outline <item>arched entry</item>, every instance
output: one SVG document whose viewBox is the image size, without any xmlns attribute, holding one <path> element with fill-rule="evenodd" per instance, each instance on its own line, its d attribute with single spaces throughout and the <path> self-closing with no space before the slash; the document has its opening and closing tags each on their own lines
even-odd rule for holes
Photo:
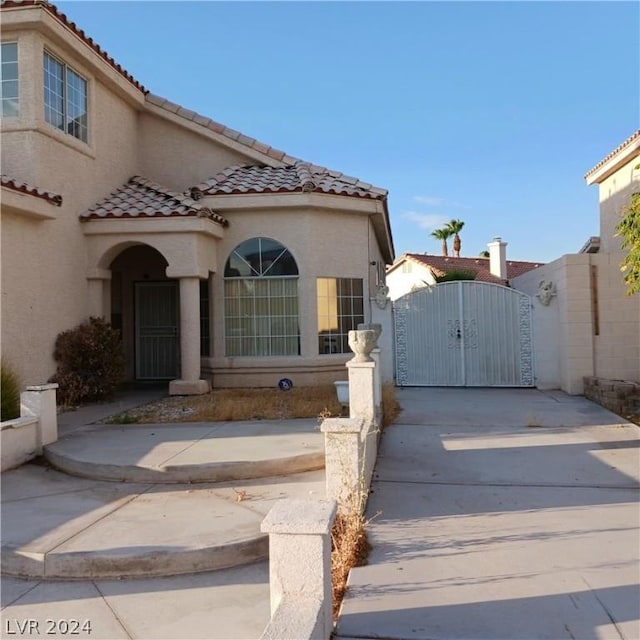
<svg viewBox="0 0 640 640">
<path fill-rule="evenodd" d="M 167 260 L 155 249 L 147 245 L 138 244 L 124 249 L 111 263 L 111 321 L 113 326 L 121 330 L 130 379 L 142 380 L 174 380 L 179 374 L 179 302 L 178 281 L 166 277 Z"/>
</svg>

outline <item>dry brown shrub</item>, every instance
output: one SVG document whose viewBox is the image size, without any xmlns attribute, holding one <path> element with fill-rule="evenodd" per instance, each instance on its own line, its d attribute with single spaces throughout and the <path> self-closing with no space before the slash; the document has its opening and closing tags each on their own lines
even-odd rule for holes
<svg viewBox="0 0 640 640">
<path fill-rule="evenodd" d="M 338 513 L 333 524 L 331 535 L 332 546 L 331 558 L 333 619 L 337 619 L 343 598 L 347 588 L 347 581 L 351 568 L 365 565 L 370 551 L 366 528 L 367 522 L 359 510 L 346 513 Z"/>
<path fill-rule="evenodd" d="M 383 429 L 391 424 L 399 415 L 402 409 L 396 397 L 395 388 L 393 384 L 389 383 L 382 386 L 382 407 L 383 411 L 382 420 L 382 427 Z"/>
<path fill-rule="evenodd" d="M 156 402 L 129 413 L 135 414 L 139 421 L 147 423 L 223 421 L 294 419 L 299 418 L 316 418 L 321 415 L 327 417 L 340 415 L 341 408 L 333 385 L 320 385 L 311 387 L 299 387 L 286 391 L 271 388 L 233 389 L 215 389 L 209 393 L 201 396 L 173 397 Z"/>
</svg>

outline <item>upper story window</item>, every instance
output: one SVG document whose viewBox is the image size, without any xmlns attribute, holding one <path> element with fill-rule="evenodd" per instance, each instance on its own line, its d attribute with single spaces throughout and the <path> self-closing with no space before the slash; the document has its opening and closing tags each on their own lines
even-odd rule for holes
<svg viewBox="0 0 640 640">
<path fill-rule="evenodd" d="M 2 117 L 14 117 L 19 115 L 19 88 L 18 65 L 18 43 L 2 43 L 1 47 L 0 58 L 1 79 L 0 86 L 0 99 L 2 107 L 1 113 Z"/>
<path fill-rule="evenodd" d="M 87 81 L 72 69 L 45 51 L 44 56 L 44 94 L 45 116 L 46 121 L 55 127 L 84 142 L 88 142 L 88 122 Z"/>
<path fill-rule="evenodd" d="M 287 248 L 275 240 L 264 237 L 256 237 L 239 244 L 231 254 L 225 266 L 225 352 L 227 356 L 291 356 L 300 354 L 300 334 L 298 314 L 298 268 L 294 258 Z"/>
</svg>

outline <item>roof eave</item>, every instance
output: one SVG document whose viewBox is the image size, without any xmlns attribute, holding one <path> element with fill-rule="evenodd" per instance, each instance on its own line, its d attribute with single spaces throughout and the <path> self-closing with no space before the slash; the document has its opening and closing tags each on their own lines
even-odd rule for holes
<svg viewBox="0 0 640 640">
<path fill-rule="evenodd" d="M 620 168 L 635 157 L 640 156 L 640 130 L 639 130 L 586 173 L 584 177 L 587 185 L 598 184 L 602 182 Z"/>
</svg>

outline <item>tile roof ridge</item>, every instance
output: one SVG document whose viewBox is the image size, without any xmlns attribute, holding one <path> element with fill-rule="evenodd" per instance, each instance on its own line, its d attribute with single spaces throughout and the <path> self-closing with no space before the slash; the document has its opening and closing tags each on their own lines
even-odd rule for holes
<svg viewBox="0 0 640 640">
<path fill-rule="evenodd" d="M 193 192 L 193 190 L 199 191 L 203 195 L 207 195 L 207 192 L 213 189 L 229 177 L 239 169 L 248 168 L 255 165 L 237 164 L 228 167 L 220 171 L 213 176 L 195 185 L 188 190 L 189 192 Z"/>
<path fill-rule="evenodd" d="M 612 158 L 618 153 L 628 146 L 630 146 L 636 139 L 640 138 L 640 129 L 638 129 L 612 151 L 601 160 L 597 164 L 587 171 L 587 173 L 582 177 L 585 179 L 602 167 L 606 162 Z"/>
<path fill-rule="evenodd" d="M 188 195 L 174 191 L 143 176 L 137 175 L 133 175 L 129 180 L 127 184 L 132 184 L 137 185 L 152 191 L 156 194 L 171 198 L 186 206 L 202 208 L 195 200 Z"/>
<path fill-rule="evenodd" d="M 46 0 L 1 0 L 0 5 L 0 9 L 10 9 L 24 7 L 41 7 L 45 10 L 66 28 L 67 28 L 137 89 L 146 95 L 147 89 L 140 83 L 90 37 L 63 13 L 59 10 L 55 4 Z"/>
<path fill-rule="evenodd" d="M 319 187 L 308 163 L 298 162 L 294 166 L 297 175 L 301 190 L 304 192 L 309 192 L 314 191 Z"/>
<path fill-rule="evenodd" d="M 128 187 L 135 187 L 151 192 L 157 196 L 167 200 L 172 200 L 175 207 L 184 207 L 193 214 L 199 217 L 207 217 L 220 224 L 226 228 L 229 224 L 228 220 L 209 207 L 205 207 L 189 196 L 172 190 L 167 187 L 145 177 L 138 175 L 134 175 L 125 183 L 112 191 L 106 196 L 98 201 L 84 212 L 80 216 L 83 221 L 93 217 L 92 211 L 105 206 L 111 199 L 119 197 L 121 192 Z M 148 217 L 154 217 L 153 214 Z"/>
<path fill-rule="evenodd" d="M 30 184 L 13 177 L 6 174 L 0 174 L 0 182 L 2 186 L 23 193 L 44 199 L 56 206 L 61 206 L 63 201 L 62 195 L 50 191 Z"/>
</svg>

